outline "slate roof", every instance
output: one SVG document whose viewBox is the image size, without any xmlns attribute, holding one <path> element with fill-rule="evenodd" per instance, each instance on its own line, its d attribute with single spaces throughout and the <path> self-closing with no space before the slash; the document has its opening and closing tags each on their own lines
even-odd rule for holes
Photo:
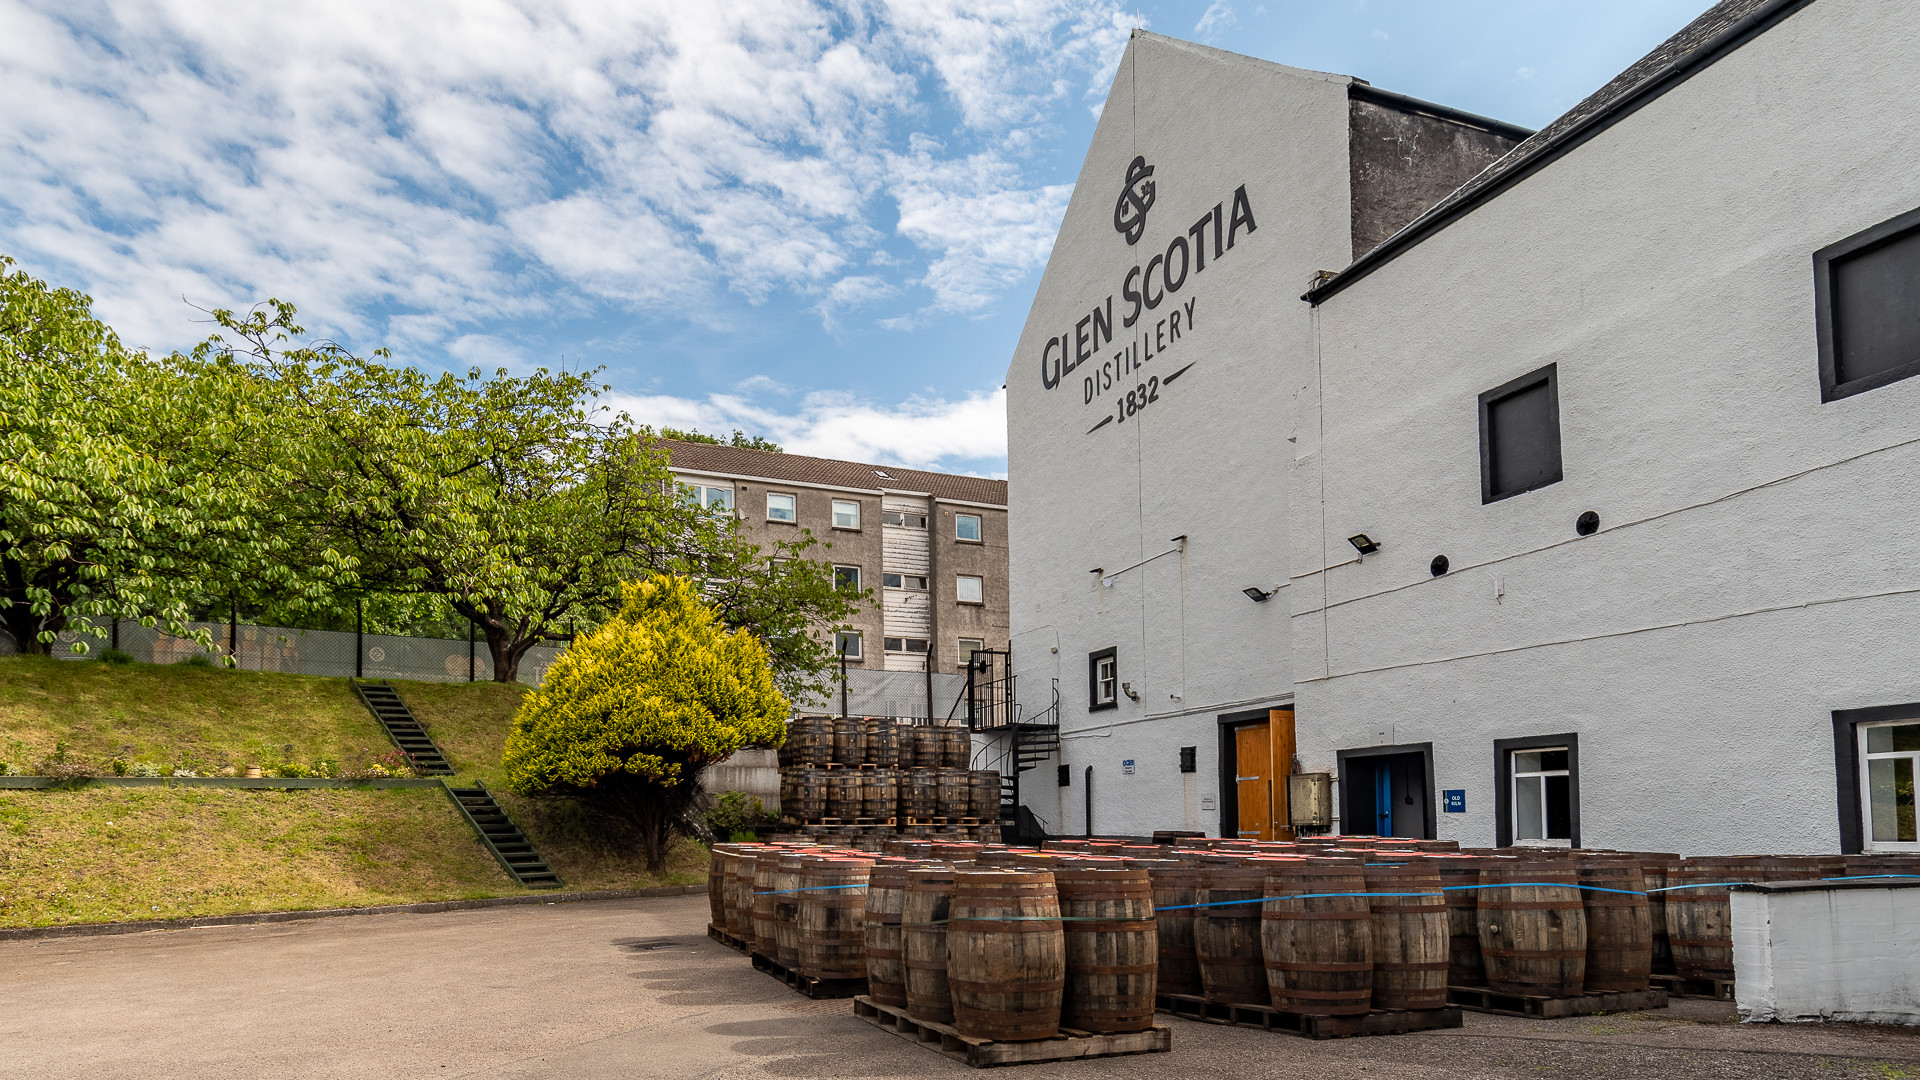
<svg viewBox="0 0 1920 1080">
<path fill-rule="evenodd" d="M 928 493 L 936 497 L 1004 507 L 1007 503 L 1007 481 L 726 446 L 662 439 L 657 442 L 668 450 L 671 466 L 679 470 L 810 484 L 863 491 L 887 490 Z"/>
<path fill-rule="evenodd" d="M 1814 0 L 1722 0 L 1541 131 L 1536 132 L 1398 232 L 1355 260 L 1348 268 L 1313 288 L 1303 297 L 1316 305 L 1548 164 L 1802 8 Z"/>
</svg>

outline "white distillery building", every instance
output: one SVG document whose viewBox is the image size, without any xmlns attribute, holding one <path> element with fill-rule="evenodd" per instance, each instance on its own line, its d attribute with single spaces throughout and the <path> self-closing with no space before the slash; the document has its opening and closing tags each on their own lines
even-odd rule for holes
<svg viewBox="0 0 1920 1080">
<path fill-rule="evenodd" d="M 1052 770 L 1023 773 L 1020 799 L 1051 833 L 1141 834 L 1166 828 L 1273 837 L 1311 808 L 1289 804 L 1287 774 L 1327 774 L 1332 793 L 1322 828 L 1353 833 L 1718 853 L 1916 850 L 1912 776 L 1920 760 L 1920 393 L 1920 259 L 1920 26 L 1897 0 L 1727 0 L 1539 134 L 1386 93 L 1349 77 L 1301 71 L 1139 33 L 1124 58 L 1009 373 L 1011 646 L 1018 719 L 1060 739 Z"/>
</svg>

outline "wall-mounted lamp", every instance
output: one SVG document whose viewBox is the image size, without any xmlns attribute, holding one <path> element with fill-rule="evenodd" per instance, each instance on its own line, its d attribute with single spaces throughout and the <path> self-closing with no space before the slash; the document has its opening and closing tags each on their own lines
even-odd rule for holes
<svg viewBox="0 0 1920 1080">
<path fill-rule="evenodd" d="M 1430 564 L 1430 574 L 1435 577 L 1442 576 L 1449 572 L 1450 562 L 1449 557 L 1443 554 L 1434 556 Z"/>
<path fill-rule="evenodd" d="M 1129 682 L 1122 682 L 1121 685 L 1122 692 L 1126 694 L 1130 699 L 1137 702 L 1140 697 L 1139 693 L 1132 688 Z"/>
<path fill-rule="evenodd" d="M 1600 523 L 1599 514 L 1590 510 L 1580 514 L 1576 521 L 1576 531 L 1578 535 L 1583 536 L 1591 535 L 1598 530 Z"/>
<path fill-rule="evenodd" d="M 1255 603 L 1265 602 L 1278 592 L 1278 586 L 1270 590 L 1263 590 L 1257 587 L 1246 587 L 1242 593 Z"/>
<path fill-rule="evenodd" d="M 1349 537 L 1348 541 L 1362 556 L 1375 553 L 1379 550 L 1379 545 L 1369 538 L 1367 534 L 1361 533 Z"/>
</svg>

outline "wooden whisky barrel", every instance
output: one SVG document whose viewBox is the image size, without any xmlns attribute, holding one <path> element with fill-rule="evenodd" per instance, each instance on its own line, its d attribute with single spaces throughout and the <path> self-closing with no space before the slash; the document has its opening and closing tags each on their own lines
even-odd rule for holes
<svg viewBox="0 0 1920 1080">
<path fill-rule="evenodd" d="M 1001 812 L 1002 786 L 1000 774 L 997 770 L 972 770 L 967 773 L 969 789 L 969 801 L 968 816 L 974 817 L 983 823 L 999 821 Z"/>
<path fill-rule="evenodd" d="M 1668 866 L 1665 906 L 1670 941 L 1676 973 L 1681 977 L 1706 980 L 1732 980 L 1734 976 L 1729 891 L 1725 883 L 1765 881 L 1769 869 L 1764 859 L 1749 857 L 1688 858 Z"/>
<path fill-rule="evenodd" d="M 864 922 L 868 879 L 873 863 L 869 858 L 825 857 L 812 860 L 802 869 L 797 908 L 797 971 L 820 979 L 855 979 L 867 977 Z"/>
<path fill-rule="evenodd" d="M 1583 994 L 1587 937 L 1585 916 L 1575 869 L 1571 862 L 1529 859 L 1482 869 L 1477 915 L 1488 986 L 1498 993 L 1529 996 L 1572 997 Z"/>
<path fill-rule="evenodd" d="M 864 930 L 869 996 L 879 1003 L 903 1008 L 907 1006 L 902 927 L 908 872 L 914 865 L 904 860 L 884 860 L 875 863 L 870 871 L 866 899 Z"/>
<path fill-rule="evenodd" d="M 1078 866 L 1055 871 L 1054 879 L 1063 921 L 1067 977 L 1062 1000 L 1061 1025 L 1101 1033 L 1144 1031 L 1151 1027 L 1155 1004 L 1158 938 L 1153 909 L 1153 887 L 1147 870 Z"/>
<path fill-rule="evenodd" d="M 947 937 L 947 973 L 951 989 L 954 1027 L 962 1036 L 1000 1041 L 1032 1041 L 1058 1035 L 1066 973 L 1065 944 L 1053 875 L 1043 872 L 990 869 L 955 870 Z"/>
<path fill-rule="evenodd" d="M 941 768 L 941 738 L 937 729 L 929 726 L 915 726 L 902 733 L 905 737 L 900 741 L 901 766 L 917 768 Z M 907 760 L 910 750 L 911 762 Z"/>
<path fill-rule="evenodd" d="M 1631 855 L 1594 855 L 1581 858 L 1576 865 L 1587 926 L 1587 951 L 1583 984 L 1585 993 L 1611 993 L 1647 990 L 1653 961 L 1653 934 L 1645 880 L 1639 858 Z"/>
<path fill-rule="evenodd" d="M 862 815 L 863 798 L 862 781 L 863 770 L 855 768 L 839 768 L 825 771 L 826 799 L 826 817 L 841 819 L 844 824 Z"/>
<path fill-rule="evenodd" d="M 827 716 L 799 717 L 789 724 L 786 748 L 793 765 L 804 767 L 823 767 L 832 760 L 832 721 Z"/>
<path fill-rule="evenodd" d="M 1370 1011 L 1373 992 L 1373 938 L 1364 864 L 1347 857 L 1300 857 L 1272 861 L 1266 878 L 1261 930 L 1267 981 L 1274 1009 L 1302 1015 L 1358 1015 Z"/>
<path fill-rule="evenodd" d="M 1146 867 L 1149 873 L 1157 928 L 1157 993 L 1203 996 L 1205 992 L 1199 970 L 1194 940 L 1195 911 L 1200 875 L 1200 868 L 1178 860 L 1167 859 L 1148 862 Z"/>
<path fill-rule="evenodd" d="M 710 926 L 714 929 L 725 932 L 727 928 L 726 901 L 727 858 L 733 846 L 726 844 L 716 844 L 710 851 L 707 879 L 707 885 L 710 913 Z"/>
<path fill-rule="evenodd" d="M 776 897 L 773 892 L 775 872 L 780 854 L 779 850 L 768 850 L 761 853 L 753 863 L 751 886 L 751 920 L 750 951 L 777 960 Z"/>
<path fill-rule="evenodd" d="M 971 730 L 964 726 L 948 725 L 932 729 L 939 733 L 939 746 L 940 768 L 968 770 L 972 753 Z"/>
<path fill-rule="evenodd" d="M 1430 858 L 1440 875 L 1449 920 L 1448 986 L 1478 987 L 1486 985 L 1484 964 L 1481 956 L 1477 920 L 1477 898 L 1481 867 L 1489 861 L 1485 856 L 1449 854 Z"/>
<path fill-rule="evenodd" d="M 885 768 L 897 767 L 899 755 L 895 722 L 889 718 L 867 718 L 862 721 L 865 740 L 865 763 Z"/>
<path fill-rule="evenodd" d="M 831 747 L 831 762 L 847 768 L 856 768 L 865 762 L 866 748 L 866 737 L 863 717 L 836 718 L 832 722 Z"/>
<path fill-rule="evenodd" d="M 802 822 L 814 822 L 828 815 L 828 799 L 827 776 L 832 770 L 810 766 L 802 766 L 793 768 L 793 795 L 790 811 L 782 803 L 787 816 Z"/>
<path fill-rule="evenodd" d="M 754 936 L 753 918 L 754 910 L 753 876 L 755 863 L 760 855 L 768 850 L 764 845 L 738 845 L 728 860 L 727 903 L 727 932 L 744 943 L 752 951 Z"/>
<path fill-rule="evenodd" d="M 969 816 L 971 793 L 968 774 L 965 770 L 957 768 L 942 768 L 934 771 L 936 779 L 936 816 L 948 818 L 950 822 L 957 818 Z"/>
<path fill-rule="evenodd" d="M 1196 890 L 1193 931 L 1196 963 L 1207 1000 L 1222 1003 L 1264 1005 L 1269 1001 L 1267 978 L 1262 968 L 1261 905 L 1270 863 L 1261 859 L 1209 856 L 1209 864 L 1202 867 Z"/>
<path fill-rule="evenodd" d="M 1449 912 L 1438 867 L 1416 857 L 1402 865 L 1371 863 L 1363 868 L 1371 915 L 1372 961 L 1372 1008 L 1398 1010 L 1443 1009 L 1447 1004 L 1450 934 Z"/>
<path fill-rule="evenodd" d="M 901 922 L 907 1015 L 919 1021 L 949 1023 L 954 1019 L 948 975 L 946 939 L 955 872 L 950 866 L 909 869 Z"/>
<path fill-rule="evenodd" d="M 882 824 L 896 818 L 899 798 L 897 770 L 890 767 L 856 770 L 860 778 L 861 810 L 859 816 L 871 818 Z"/>
<path fill-rule="evenodd" d="M 1636 852 L 1632 854 L 1638 859 L 1647 893 L 1649 919 L 1651 928 L 1651 970 L 1653 974 L 1670 975 L 1675 974 L 1672 950 L 1666 923 L 1665 887 L 1669 884 L 1667 873 L 1670 866 L 1680 861 L 1680 855 L 1666 853 Z"/>
<path fill-rule="evenodd" d="M 816 856 L 811 853 L 788 853 L 776 858 L 772 880 L 774 905 L 774 958 L 783 966 L 797 969 L 799 940 L 797 920 L 803 872 L 806 862 Z"/>
<path fill-rule="evenodd" d="M 906 772 L 901 782 L 901 794 L 902 816 L 924 821 L 938 815 L 939 797 L 939 769 L 916 768 Z"/>
</svg>

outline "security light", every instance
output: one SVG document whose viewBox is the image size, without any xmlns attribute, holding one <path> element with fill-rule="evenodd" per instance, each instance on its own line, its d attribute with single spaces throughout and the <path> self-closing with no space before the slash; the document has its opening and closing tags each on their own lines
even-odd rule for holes
<svg viewBox="0 0 1920 1080">
<path fill-rule="evenodd" d="M 1434 557 L 1430 564 L 1430 574 L 1435 577 L 1442 576 L 1449 572 L 1450 562 L 1448 556 L 1441 554 Z"/>
<path fill-rule="evenodd" d="M 1379 546 L 1364 533 L 1360 533 L 1349 537 L 1348 541 L 1362 556 L 1379 551 Z"/>
<path fill-rule="evenodd" d="M 1255 603 L 1264 602 L 1272 597 L 1278 591 L 1277 587 L 1271 590 L 1263 590 L 1257 587 L 1246 587 L 1242 592 Z"/>
<path fill-rule="evenodd" d="M 1600 523 L 1599 514 L 1590 510 L 1580 514 L 1576 521 L 1576 533 L 1581 536 L 1589 536 L 1598 530 Z"/>
</svg>

